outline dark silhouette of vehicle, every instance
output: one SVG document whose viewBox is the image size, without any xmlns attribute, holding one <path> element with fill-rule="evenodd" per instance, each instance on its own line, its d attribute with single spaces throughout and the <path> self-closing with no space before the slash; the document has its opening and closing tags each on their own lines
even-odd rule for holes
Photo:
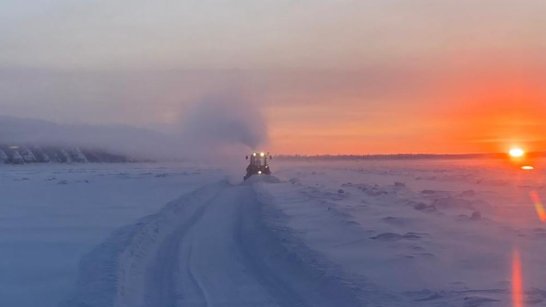
<svg viewBox="0 0 546 307">
<path fill-rule="evenodd" d="M 244 181 L 254 175 L 270 175 L 271 171 L 269 165 L 269 160 L 273 158 L 264 152 L 253 152 L 250 156 L 246 156 L 246 158 L 250 162 L 246 169 L 246 174 L 244 177 Z"/>
</svg>

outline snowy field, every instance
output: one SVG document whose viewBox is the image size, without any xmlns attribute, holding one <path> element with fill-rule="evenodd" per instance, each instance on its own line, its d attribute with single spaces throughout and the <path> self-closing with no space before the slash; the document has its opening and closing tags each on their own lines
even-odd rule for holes
<svg viewBox="0 0 546 307">
<path fill-rule="evenodd" d="M 513 265 L 520 254 L 526 306 L 544 306 L 546 302 L 546 225 L 541 222 L 533 203 L 533 194 L 546 198 L 543 171 L 526 172 L 513 168 L 501 161 L 414 160 L 410 161 L 363 161 L 299 162 L 273 161 L 274 178 L 255 178 L 244 184 L 235 183 L 217 170 L 182 164 L 54 165 L 0 166 L 0 306 L 357 306 L 511 306 Z"/>
<path fill-rule="evenodd" d="M 198 170 L 194 167 L 163 165 L 120 164 L 116 165 L 85 164 L 77 165 L 42 164 L 19 166 L 0 166 L 0 306 L 55 306 L 68 295 L 76 280 L 80 258 L 107 237 L 116 228 L 132 223 L 140 217 L 156 212 L 169 201 L 202 185 L 219 179 L 219 175 L 210 171 Z"/>
<path fill-rule="evenodd" d="M 525 172 L 507 164 L 503 161 L 382 161 L 329 163 L 318 168 L 310 163 L 279 171 L 289 182 L 265 187 L 272 203 L 284 213 L 289 229 L 300 237 L 307 246 L 321 254 L 330 263 L 346 274 L 345 278 L 360 290 L 364 301 L 377 306 L 511 306 L 511 284 L 514 253 L 521 255 L 526 306 L 546 306 L 546 256 L 546 228 L 537 215 L 531 194 L 535 193 L 542 197 L 546 196 L 543 171 Z"/>
</svg>

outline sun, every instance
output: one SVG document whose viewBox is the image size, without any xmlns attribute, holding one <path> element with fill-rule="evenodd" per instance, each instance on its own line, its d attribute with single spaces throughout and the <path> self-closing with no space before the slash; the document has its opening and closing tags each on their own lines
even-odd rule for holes
<svg viewBox="0 0 546 307">
<path fill-rule="evenodd" d="M 508 153 L 510 157 L 515 158 L 520 158 L 524 156 L 525 154 L 525 150 L 522 150 L 524 149 L 517 147 L 513 147 L 515 148 L 511 148 Z"/>
</svg>

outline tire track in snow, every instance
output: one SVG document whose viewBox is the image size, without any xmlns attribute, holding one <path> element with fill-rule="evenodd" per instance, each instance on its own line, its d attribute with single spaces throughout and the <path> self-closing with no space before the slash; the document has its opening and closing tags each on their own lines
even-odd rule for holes
<svg viewBox="0 0 546 307">
<path fill-rule="evenodd" d="M 196 279 L 194 273 L 193 275 L 192 269 L 191 267 L 187 267 L 187 272 L 190 279 L 190 280 L 199 292 L 198 296 L 205 300 L 206 305 L 208 306 L 208 303 L 207 298 L 204 291 L 202 287 Z M 190 247 L 188 258 L 188 259 L 190 262 L 192 258 L 192 254 L 191 249 Z M 184 291 L 188 291 L 187 287 Z"/>
<path fill-rule="evenodd" d="M 157 214 L 143 219 L 128 231 L 123 231 L 123 242 L 114 237 L 107 246 L 122 242 L 124 247 L 116 246 L 120 251 L 108 256 L 110 265 L 100 269 L 110 269 L 102 275 L 116 276 L 110 283 L 95 291 L 89 291 L 85 283 L 79 286 L 89 293 L 71 300 L 78 303 L 64 306 L 174 307 L 179 306 L 208 306 L 212 307 L 233 306 L 361 306 L 353 292 L 333 279 L 324 278 L 322 272 L 318 271 L 310 257 L 298 255 L 303 249 L 290 250 L 290 246 L 283 245 L 283 239 L 263 221 L 262 209 L 264 205 L 258 199 L 252 183 L 235 186 L 224 183 L 205 187 L 168 205 Z M 95 300 L 102 290 L 106 293 L 107 299 Z M 103 251 L 99 248 L 93 255 L 100 260 Z M 81 272 L 94 274 L 92 267 Z M 108 299 L 112 293 L 117 297 Z"/>
<path fill-rule="evenodd" d="M 149 267 L 153 265 L 159 249 L 166 239 L 183 223 L 205 204 L 228 184 L 224 182 L 220 182 L 204 186 L 169 203 L 157 213 L 142 218 L 134 224 L 125 226 L 113 232 L 106 241 L 100 244 L 81 259 L 78 277 L 74 289 L 66 299 L 60 303 L 60 307 L 107 307 L 111 306 L 128 307 L 148 306 L 147 303 L 150 299 L 146 297 L 149 286 L 154 284 L 150 280 Z M 165 290 L 160 290 L 169 298 L 173 284 L 172 280 L 165 278 Z M 163 302 L 168 305 L 169 299 L 162 298 Z"/>
<path fill-rule="evenodd" d="M 253 270 L 248 265 L 244 256 L 237 243 L 235 234 L 241 206 L 251 195 L 252 189 L 247 186 L 234 186 L 223 190 L 207 207 L 206 211 L 199 220 L 182 238 L 180 264 L 184 268 L 179 271 L 189 273 L 185 276 L 180 276 L 180 284 L 185 286 L 180 287 L 181 294 L 178 306 L 278 306 L 276 299 L 271 296 L 266 286 L 257 279 Z M 202 291 L 203 296 L 196 296 L 194 290 L 187 286 L 196 283 Z"/>
<path fill-rule="evenodd" d="M 179 271 L 179 254 L 180 246 L 185 234 L 203 215 L 208 207 L 219 193 L 218 191 L 215 197 L 196 208 L 188 220 L 180 225 L 177 229 L 164 240 L 157 252 L 155 262 L 149 267 L 149 283 L 146 296 L 147 305 L 154 306 L 175 307 L 177 299 L 176 289 L 177 283 L 177 274 Z M 199 284 L 195 283 L 193 286 L 199 288 Z M 191 254 L 191 250 L 188 252 Z"/>
</svg>

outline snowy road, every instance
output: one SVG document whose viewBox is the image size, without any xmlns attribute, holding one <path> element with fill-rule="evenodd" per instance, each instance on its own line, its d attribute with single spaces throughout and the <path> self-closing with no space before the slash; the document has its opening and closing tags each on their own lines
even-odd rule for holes
<svg viewBox="0 0 546 307">
<path fill-rule="evenodd" d="M 219 183 L 204 187 L 166 206 L 162 211 L 116 233 L 87 257 L 82 263 L 79 286 L 74 297 L 65 303 L 66 306 L 154 306 L 162 307 L 185 306 L 334 306 L 338 304 L 354 306 L 359 305 L 353 292 L 334 280 L 320 277 L 321 273 L 300 259 L 296 251 L 287 249 L 275 232 L 265 224 L 260 204 L 252 184 L 234 185 Z"/>
<path fill-rule="evenodd" d="M 252 203 L 252 193 L 248 186 L 223 188 L 208 201 L 196 207 L 186 221 L 179 226 L 161 245 L 157 256 L 150 270 L 150 284 L 147 290 L 147 306 L 223 306 L 235 303 L 240 306 L 275 306 L 275 300 L 271 295 L 267 285 L 262 282 L 260 275 L 267 272 L 256 271 L 248 265 L 239 227 L 240 220 L 244 212 L 243 208 Z"/>
</svg>

